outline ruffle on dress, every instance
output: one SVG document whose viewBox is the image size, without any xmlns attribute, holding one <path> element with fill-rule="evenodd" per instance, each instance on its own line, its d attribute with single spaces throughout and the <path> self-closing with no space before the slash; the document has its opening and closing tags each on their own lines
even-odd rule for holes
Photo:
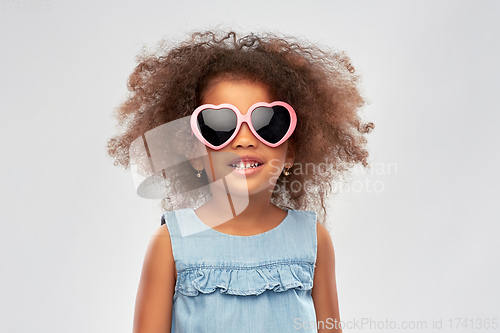
<svg viewBox="0 0 500 333">
<path fill-rule="evenodd" d="M 200 292 L 206 294 L 212 293 L 219 288 L 221 293 L 225 294 L 245 296 L 250 295 L 259 295 L 263 293 L 267 290 L 272 290 L 275 292 L 283 292 L 293 288 L 300 290 L 308 290 L 313 288 L 313 276 L 315 263 L 302 262 L 292 262 L 276 263 L 250 267 L 223 267 L 205 266 L 192 268 L 188 268 L 178 272 L 178 277 L 175 289 L 175 295 L 174 300 L 178 297 L 178 292 L 187 296 L 197 296 Z"/>
</svg>

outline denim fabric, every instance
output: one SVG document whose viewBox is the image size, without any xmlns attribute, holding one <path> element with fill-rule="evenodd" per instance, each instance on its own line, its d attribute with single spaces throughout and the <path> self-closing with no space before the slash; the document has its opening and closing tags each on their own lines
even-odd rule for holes
<svg viewBox="0 0 500 333">
<path fill-rule="evenodd" d="M 225 234 L 210 228 L 202 222 L 191 208 L 165 212 L 162 216 L 162 225 L 166 223 L 169 230 L 178 277 L 173 298 L 172 323 L 171 333 L 230 332 L 317 332 L 315 309 L 311 296 L 317 252 L 316 213 L 311 211 L 288 210 L 286 218 L 277 227 L 264 233 L 251 236 L 237 236 Z"/>
</svg>

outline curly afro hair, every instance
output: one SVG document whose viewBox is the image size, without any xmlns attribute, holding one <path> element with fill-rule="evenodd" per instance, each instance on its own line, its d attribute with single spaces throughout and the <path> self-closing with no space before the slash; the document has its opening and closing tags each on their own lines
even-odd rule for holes
<svg viewBox="0 0 500 333">
<path fill-rule="evenodd" d="M 284 209 L 312 210 L 317 212 L 320 223 L 324 224 L 326 217 L 325 200 L 335 182 L 340 182 L 354 165 L 359 164 L 368 167 L 365 135 L 375 127 L 373 123 L 364 123 L 357 112 L 366 104 L 359 87 L 360 77 L 355 71 L 348 56 L 344 52 L 328 51 L 290 37 L 277 36 L 273 34 L 237 36 L 235 32 L 224 33 L 208 31 L 195 33 L 186 41 L 175 47 L 167 47 L 167 41 L 161 42 L 155 52 L 144 51 L 137 57 L 138 65 L 128 79 L 129 97 L 114 110 L 120 133 L 109 139 L 107 152 L 114 160 L 114 166 L 130 167 L 129 147 L 134 140 L 154 128 L 171 121 L 188 116 L 199 106 L 203 95 L 214 80 L 226 76 L 263 83 L 269 87 L 276 98 L 293 106 L 297 115 L 297 126 L 289 141 L 295 152 L 295 163 L 289 176 L 280 175 L 271 198 L 272 203 Z M 164 179 L 169 178 L 170 188 L 160 204 L 164 210 L 201 206 L 210 196 L 207 176 L 196 177 L 197 171 L 192 167 L 187 165 L 176 172 L 162 172 Z M 182 154 L 187 151 L 190 133 L 180 132 L 176 134 L 185 144 L 172 147 L 173 153 Z M 176 195 L 180 189 L 190 189 L 190 195 Z"/>
</svg>

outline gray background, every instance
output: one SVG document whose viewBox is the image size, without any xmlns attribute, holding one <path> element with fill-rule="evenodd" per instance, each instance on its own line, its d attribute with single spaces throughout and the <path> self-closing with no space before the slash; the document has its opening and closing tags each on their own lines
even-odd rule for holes
<svg viewBox="0 0 500 333">
<path fill-rule="evenodd" d="M 364 118 L 377 124 L 369 139 L 373 174 L 358 173 L 352 185 L 329 203 L 329 225 L 336 250 L 338 291 L 342 321 L 393 321 L 399 326 L 404 321 L 425 321 L 429 330 L 435 320 L 443 319 L 442 332 L 472 331 L 448 326 L 450 318 L 474 319 L 474 324 L 500 317 L 499 294 L 499 241 L 498 184 L 499 62 L 500 1 L 175 1 L 41 1 L 37 3 L 5 1 L 0 2 L 1 49 L 0 76 L 1 195 L 0 274 L 0 332 L 131 332 L 135 298 L 146 247 L 154 230 L 160 225 L 158 202 L 137 197 L 130 173 L 114 167 L 105 153 L 106 140 L 114 133 L 113 108 L 126 97 L 126 79 L 135 66 L 134 57 L 144 45 L 153 46 L 164 36 L 178 41 L 194 30 L 225 26 L 244 32 L 275 31 L 346 50 L 363 77 L 363 89 L 371 104 L 364 109 Z M 360 332 L 377 331 L 366 324 Z"/>
</svg>

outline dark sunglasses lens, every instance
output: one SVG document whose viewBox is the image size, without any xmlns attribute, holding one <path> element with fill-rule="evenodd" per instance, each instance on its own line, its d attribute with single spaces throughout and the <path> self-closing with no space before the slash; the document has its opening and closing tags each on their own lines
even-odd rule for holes
<svg viewBox="0 0 500 333">
<path fill-rule="evenodd" d="M 228 140 L 235 131 L 237 123 L 237 115 L 230 109 L 225 108 L 221 109 L 205 109 L 198 114 L 197 119 L 198 127 L 203 137 L 211 144 L 215 146 L 220 146 Z"/>
<path fill-rule="evenodd" d="M 273 144 L 278 143 L 286 134 L 290 126 L 291 120 L 290 113 L 285 107 L 278 105 L 271 107 L 257 107 L 252 113 L 251 117 L 252 125 L 261 138 Z"/>
</svg>

